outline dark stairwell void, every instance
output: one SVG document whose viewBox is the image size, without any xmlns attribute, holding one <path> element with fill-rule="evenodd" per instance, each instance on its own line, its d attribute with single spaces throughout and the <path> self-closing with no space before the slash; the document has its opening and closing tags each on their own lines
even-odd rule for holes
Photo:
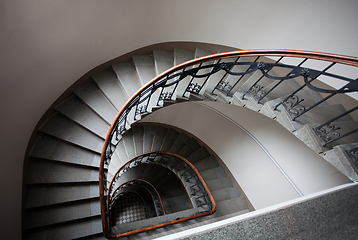
<svg viewBox="0 0 358 240">
<path fill-rule="evenodd" d="M 194 165 L 182 157 L 173 153 L 161 151 L 155 151 L 140 155 L 129 161 L 120 168 L 114 176 L 109 186 L 107 199 L 109 203 L 108 211 L 111 237 L 122 237 L 146 231 L 191 219 L 211 214 L 216 211 L 216 204 L 210 191 L 202 177 Z"/>
</svg>

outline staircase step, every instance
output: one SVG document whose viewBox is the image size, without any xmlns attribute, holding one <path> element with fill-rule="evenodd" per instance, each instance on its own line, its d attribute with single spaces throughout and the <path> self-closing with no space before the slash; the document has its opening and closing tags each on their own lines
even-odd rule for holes
<svg viewBox="0 0 358 240">
<path fill-rule="evenodd" d="M 35 230 L 28 231 L 27 239 L 32 240 L 44 240 L 51 239 L 55 240 L 72 239 L 83 237 L 100 233 L 102 232 L 102 224 L 100 216 L 96 216 L 91 218 L 73 221 L 67 222 L 61 224 L 57 224 L 52 226 L 48 226 L 44 228 L 40 228 Z"/>
<path fill-rule="evenodd" d="M 35 209 L 31 209 L 27 211 L 27 223 L 26 227 L 27 229 L 46 226 L 68 221 L 86 218 L 94 216 L 98 216 L 101 214 L 100 209 L 100 204 L 99 197 L 95 199 L 83 200 L 74 202 L 43 207 Z"/>
<path fill-rule="evenodd" d="M 103 139 L 94 134 L 77 124 L 65 117 L 59 114 L 56 114 L 49 119 L 48 119 L 46 123 L 40 128 L 40 131 L 72 143 L 94 151 L 101 152 L 104 141 Z"/>
<path fill-rule="evenodd" d="M 322 157 L 328 162 L 354 182 L 358 182 L 358 162 L 357 160 L 353 161 L 354 157 L 348 153 L 351 150 L 358 147 L 358 143 L 350 143 L 352 144 L 347 144 L 335 146 L 332 150 L 327 151 L 322 154 Z"/>
<path fill-rule="evenodd" d="M 92 77 L 97 84 L 98 86 L 101 90 L 115 107 L 117 111 L 119 111 L 127 101 L 130 97 L 126 91 L 120 83 L 116 75 L 113 71 L 105 71 L 100 73 L 93 76 Z"/>
<path fill-rule="evenodd" d="M 126 152 L 128 156 L 128 159 L 131 159 L 135 157 L 136 156 L 135 152 L 135 148 L 134 143 L 133 133 L 132 129 L 129 129 L 122 137 L 122 141 L 123 141 Z"/>
<path fill-rule="evenodd" d="M 155 66 L 156 71 L 156 75 L 158 75 L 174 66 L 174 56 L 173 52 L 160 50 L 154 50 L 153 52 L 154 56 Z"/>
<path fill-rule="evenodd" d="M 168 130 L 168 128 L 158 125 L 156 127 L 156 131 L 155 133 L 153 142 L 152 147 L 152 151 L 155 151 L 160 150 L 164 140 L 167 134 Z"/>
<path fill-rule="evenodd" d="M 66 142 L 61 141 L 56 138 L 43 134 L 37 139 L 36 143 L 30 153 L 29 156 L 37 158 L 47 159 L 65 162 L 70 163 L 81 164 L 87 166 L 99 167 L 100 161 L 100 154 L 83 148 L 73 144 Z"/>
<path fill-rule="evenodd" d="M 217 161 L 214 156 L 210 156 L 202 160 L 195 163 L 194 164 L 194 165 L 197 169 L 200 172 L 214 168 L 219 167 L 219 165 Z"/>
<path fill-rule="evenodd" d="M 163 144 L 161 148 L 161 150 L 165 151 L 169 151 L 171 147 L 172 146 L 179 135 L 179 132 L 171 128 L 170 127 L 163 142 Z"/>
<path fill-rule="evenodd" d="M 152 125 L 145 125 L 144 128 L 144 137 L 143 146 L 143 150 L 145 153 L 148 152 L 152 151 L 152 147 L 154 138 L 156 131 L 156 126 Z"/>
<path fill-rule="evenodd" d="M 236 198 L 217 202 L 217 209 L 215 213 L 211 215 L 205 217 L 205 218 L 210 219 L 220 218 L 226 215 L 230 215 L 234 213 L 234 215 L 238 215 L 244 213 L 249 212 L 248 205 L 247 207 L 246 199 L 243 197 L 238 197 L 240 198 Z"/>
<path fill-rule="evenodd" d="M 27 184 L 52 183 L 62 183 L 96 181 L 98 181 L 99 171 L 90 167 L 86 167 L 78 165 L 64 163 L 60 162 L 45 160 L 37 159 L 33 159 L 29 167 L 27 177 Z"/>
<path fill-rule="evenodd" d="M 76 97 L 72 97 L 64 102 L 56 108 L 57 111 L 63 114 L 79 124 L 103 138 L 105 138 L 109 129 L 110 125 L 85 104 L 80 100 Z"/>
<path fill-rule="evenodd" d="M 282 111 L 277 117 L 277 121 L 283 126 L 290 131 L 294 131 L 299 129 L 306 124 L 313 123 L 323 123 L 345 112 L 346 111 L 342 105 L 338 104 L 336 105 L 322 105 L 317 106 L 309 111 L 303 115 L 292 121 L 290 116 L 286 111 Z M 339 122 L 348 121 L 354 121 L 348 114 L 338 120 Z"/>
<path fill-rule="evenodd" d="M 78 87 L 74 90 L 74 93 L 80 98 L 94 111 L 99 115 L 109 124 L 113 123 L 112 122 L 115 118 L 117 114 L 117 111 L 98 87 L 94 81 L 86 81 L 85 83 Z"/>
<path fill-rule="evenodd" d="M 124 163 L 125 162 L 122 162 L 118 155 L 117 151 L 115 151 L 112 156 L 110 164 L 108 168 L 109 173 L 112 175 L 114 175 L 117 171 Z"/>
<path fill-rule="evenodd" d="M 220 178 L 212 180 L 206 181 L 206 183 L 208 187 L 211 192 L 222 189 L 234 187 L 233 186 L 231 179 L 228 177 L 223 177 L 225 178 Z"/>
<path fill-rule="evenodd" d="M 186 210 L 192 208 L 194 208 L 193 207 L 188 196 L 187 196 L 185 192 L 183 195 L 171 197 L 169 198 L 162 198 L 163 205 L 166 213 L 167 214 L 173 213 Z"/>
<path fill-rule="evenodd" d="M 99 190 L 98 183 L 90 182 L 79 182 L 77 183 L 66 184 L 44 185 L 28 185 L 28 191 L 27 195 L 26 208 L 32 208 L 56 204 L 81 200 L 92 198 L 99 197 Z"/>
<path fill-rule="evenodd" d="M 335 141 L 324 146 L 323 145 L 324 142 L 322 140 L 325 140 L 325 136 L 329 137 L 333 140 L 338 132 L 340 136 L 348 132 L 353 130 L 358 129 L 358 122 L 352 121 L 347 122 L 332 122 L 332 126 L 341 128 L 336 131 L 332 131 L 332 133 L 325 135 L 322 134 L 322 139 L 314 132 L 313 128 L 321 125 L 317 123 L 315 124 L 306 124 L 300 129 L 293 133 L 295 136 L 305 143 L 305 144 L 318 153 L 321 153 L 327 151 L 337 145 L 341 145 L 351 143 L 357 142 L 358 136 L 357 132 L 343 138 Z M 331 130 L 329 127 L 324 128 L 329 131 Z"/>
<path fill-rule="evenodd" d="M 190 139 L 188 143 L 178 152 L 179 155 L 185 158 L 186 158 L 198 150 L 202 146 L 193 138 L 191 139 Z"/>
<path fill-rule="evenodd" d="M 174 65 L 178 65 L 194 58 L 194 53 L 190 51 L 182 49 L 176 48 L 174 50 Z M 190 81 L 191 76 L 187 76 L 179 82 L 177 87 L 175 95 L 179 97 L 183 97 L 182 96 Z M 190 67 L 186 69 L 190 69 L 193 67 Z"/>
<path fill-rule="evenodd" d="M 238 189 L 236 187 L 232 187 L 230 188 L 222 189 L 211 192 L 213 196 L 216 203 L 224 201 L 231 199 L 238 198 L 240 197 L 240 193 Z"/>
<path fill-rule="evenodd" d="M 217 168 L 212 168 L 204 171 L 200 171 L 200 173 L 205 181 L 208 181 L 220 178 L 222 178 L 226 177 L 226 173 L 224 169 L 221 167 L 215 167 Z"/>
<path fill-rule="evenodd" d="M 136 70 L 135 66 L 133 62 L 124 62 L 126 63 L 121 63 L 112 65 L 112 67 L 118 78 L 121 84 L 124 88 L 128 94 L 129 96 L 133 96 L 142 86 L 143 85 Z"/>
<path fill-rule="evenodd" d="M 132 130 L 133 134 L 135 147 L 136 155 L 140 155 L 140 154 L 144 153 L 143 148 L 144 129 L 144 126 L 133 126 Z"/>
<path fill-rule="evenodd" d="M 184 133 L 180 133 L 171 147 L 169 151 L 171 152 L 178 153 L 179 153 L 182 148 L 190 141 L 190 137 L 188 136 Z"/>
<path fill-rule="evenodd" d="M 211 156 L 211 155 L 208 151 L 204 146 L 199 147 L 196 151 L 189 155 L 186 159 L 192 163 L 194 165 L 202 160 L 203 160 Z"/>
<path fill-rule="evenodd" d="M 143 85 L 147 83 L 151 80 L 157 75 L 156 73 L 154 61 L 153 56 L 147 55 L 143 55 L 139 56 L 134 56 L 132 57 L 136 70 Z"/>
</svg>

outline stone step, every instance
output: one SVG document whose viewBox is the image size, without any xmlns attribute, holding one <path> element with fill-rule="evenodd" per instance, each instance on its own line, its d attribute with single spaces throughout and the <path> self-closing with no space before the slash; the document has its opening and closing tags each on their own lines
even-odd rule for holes
<svg viewBox="0 0 358 240">
<path fill-rule="evenodd" d="M 211 192 L 213 196 L 216 203 L 224 201 L 231 199 L 238 198 L 240 197 L 240 193 L 238 189 L 236 187 L 232 187 L 230 188 L 222 189 Z"/>
<path fill-rule="evenodd" d="M 252 73 L 236 76 L 238 75 L 229 75 L 231 74 L 224 75 L 225 71 L 220 71 L 217 76 L 215 80 L 211 78 L 210 77 L 210 81 L 212 81 L 217 84 L 220 80 L 221 82 L 222 83 L 218 85 L 216 91 L 215 89 L 214 94 L 218 94 L 220 93 L 226 96 L 226 95 L 231 96 L 251 77 Z M 249 67 L 249 65 L 236 65 L 229 71 L 236 73 L 242 73 L 247 71 Z M 234 58 L 223 59 L 221 62 L 223 63 L 238 60 L 236 61 L 240 63 L 241 62 L 247 62 L 246 58 L 242 57 L 238 59 Z M 210 87 L 206 89 L 210 91 Z M 217 78 L 222 77 L 218 80 Z"/>
<path fill-rule="evenodd" d="M 112 156 L 111 161 L 108 168 L 109 173 L 113 176 L 114 176 L 118 169 L 124 164 L 120 159 L 118 155 L 117 151 L 115 151 Z"/>
<path fill-rule="evenodd" d="M 36 158 L 46 159 L 60 161 L 62 162 L 80 164 L 86 166 L 99 167 L 100 161 L 100 153 L 91 151 L 70 143 L 62 141 L 49 135 L 41 134 L 36 141 L 36 143 L 30 153 L 29 156 Z"/>
<path fill-rule="evenodd" d="M 154 125 L 145 125 L 144 127 L 143 152 L 150 152 L 152 150 L 153 142 L 156 131 L 156 126 Z"/>
<path fill-rule="evenodd" d="M 306 124 L 315 123 L 323 123 L 332 119 L 346 111 L 342 105 L 338 104 L 334 105 L 322 105 L 317 106 L 296 119 L 292 121 L 290 116 L 287 111 L 283 111 L 278 115 L 276 120 L 283 126 L 291 132 L 297 130 L 301 128 Z M 338 120 L 339 122 L 348 121 L 354 121 L 348 114 Z"/>
<path fill-rule="evenodd" d="M 190 141 L 190 137 L 185 134 L 186 133 L 181 132 L 175 140 L 173 144 L 169 150 L 171 152 L 175 153 L 179 153 L 181 149 L 183 149 L 186 144 Z"/>
<path fill-rule="evenodd" d="M 210 156 L 205 158 L 200 161 L 196 162 L 194 165 L 197 169 L 200 172 L 208 170 L 212 168 L 220 167 L 217 161 L 214 156 Z"/>
<path fill-rule="evenodd" d="M 234 187 L 233 186 L 231 179 L 228 177 L 223 177 L 225 178 L 220 178 L 207 181 L 206 182 L 206 183 L 208 187 L 211 192 L 222 189 Z"/>
<path fill-rule="evenodd" d="M 72 239 L 83 237 L 96 234 L 102 233 L 102 227 L 101 216 L 94 217 L 73 221 L 65 222 L 60 224 L 56 224 L 51 226 L 47 226 L 42 228 L 38 228 L 27 232 L 27 239 L 32 240 L 46 240 L 51 239 L 55 240 Z"/>
<path fill-rule="evenodd" d="M 32 184 L 55 183 L 74 183 L 92 181 L 98 181 L 99 170 L 91 167 L 86 167 L 81 165 L 69 164 L 61 162 L 47 160 L 37 159 L 33 159 L 31 164 L 29 167 L 27 175 L 27 184 Z"/>
<path fill-rule="evenodd" d="M 191 138 L 187 144 L 178 152 L 179 155 L 185 158 L 186 158 L 195 152 L 202 147 L 201 146 L 194 138 Z"/>
<path fill-rule="evenodd" d="M 350 143 L 352 144 L 348 144 L 340 145 L 336 146 L 332 149 L 321 154 L 323 158 L 341 172 L 354 182 L 358 182 L 358 160 L 356 156 L 356 155 L 350 153 L 350 150 L 354 149 L 358 147 L 358 143 Z"/>
<path fill-rule="evenodd" d="M 135 152 L 135 148 L 134 143 L 133 133 L 132 129 L 129 129 L 122 137 L 122 139 L 124 146 L 125 149 L 129 160 L 135 157 L 136 156 Z"/>
<path fill-rule="evenodd" d="M 330 127 L 326 126 L 324 128 L 327 134 L 322 133 L 318 135 L 313 129 L 320 125 L 319 123 L 313 124 L 307 124 L 303 127 L 295 132 L 294 131 L 294 135 L 312 149 L 318 153 L 321 153 L 329 150 L 335 146 L 340 145 L 357 142 L 358 136 L 357 132 L 343 138 L 335 141 L 324 146 L 324 143 L 329 139 L 335 139 L 336 137 L 344 135 L 344 134 L 353 130 L 358 129 L 358 123 L 354 121 L 349 121 L 347 122 L 333 122 Z"/>
<path fill-rule="evenodd" d="M 71 119 L 75 122 L 89 130 L 102 137 L 105 138 L 109 129 L 110 125 L 91 109 L 79 99 L 74 96 L 65 101 L 60 105 L 56 107 L 57 111 Z"/>
<path fill-rule="evenodd" d="M 133 62 L 123 62 L 125 63 L 121 63 L 112 65 L 112 67 L 120 82 L 128 94 L 129 96 L 133 96 L 143 85 Z"/>
<path fill-rule="evenodd" d="M 100 73 L 93 76 L 92 77 L 93 79 L 97 84 L 99 88 L 110 101 L 113 104 L 117 111 L 119 111 L 127 101 L 130 97 L 124 88 L 119 81 L 116 75 L 113 71 L 104 71 Z"/>
<path fill-rule="evenodd" d="M 94 111 L 99 115 L 109 124 L 111 124 L 113 120 L 116 116 L 117 115 L 117 111 L 115 108 L 106 97 L 98 87 L 96 83 L 93 81 L 86 81 L 85 83 L 75 89 L 74 92 L 79 98 L 83 101 Z"/>
<path fill-rule="evenodd" d="M 264 76 L 260 70 L 256 70 L 258 71 L 253 72 L 251 76 L 242 84 L 238 90 L 238 92 L 240 92 L 241 97 L 243 96 L 246 98 L 248 98 L 253 95 L 252 94 L 251 91 L 254 91 L 259 88 L 263 88 L 270 85 L 274 80 L 268 78 Z M 270 70 L 270 75 L 274 76 L 278 76 L 277 75 L 273 73 Z M 256 85 L 253 84 L 257 83 L 256 84 Z"/>
<path fill-rule="evenodd" d="M 191 203 L 189 198 L 185 192 L 182 195 L 170 197 L 162 197 L 162 201 L 165 209 L 166 214 L 168 214 L 186 210 L 194 207 L 193 206 Z"/>
<path fill-rule="evenodd" d="M 221 167 L 215 167 L 217 168 L 212 168 L 207 170 L 201 171 L 200 172 L 200 173 L 205 181 L 208 181 L 220 178 L 222 178 L 226 177 L 226 173 L 224 169 Z"/>
<path fill-rule="evenodd" d="M 180 133 L 177 131 L 171 128 L 170 127 L 166 135 L 162 145 L 161 148 L 161 150 L 166 151 L 170 151 L 171 148 L 174 143 L 178 137 Z"/>
<path fill-rule="evenodd" d="M 158 125 L 156 126 L 156 130 L 153 141 L 152 148 L 151 150 L 154 151 L 160 150 L 164 140 L 168 132 L 168 128 Z"/>
<path fill-rule="evenodd" d="M 155 77 L 157 76 L 156 72 L 156 68 L 153 56 L 151 55 L 142 55 L 138 56 L 133 56 L 132 59 L 134 63 L 136 70 L 143 85 L 147 84 L 150 81 Z M 152 111 L 152 106 L 156 106 L 160 93 L 159 89 L 158 91 L 154 92 L 149 101 L 149 103 L 147 107 L 147 111 L 150 112 Z"/>
<path fill-rule="evenodd" d="M 98 179 L 97 182 L 81 182 L 66 184 L 36 185 L 28 185 L 27 199 L 26 204 L 26 208 L 32 208 L 51 205 L 82 200 L 99 197 Z"/>
<path fill-rule="evenodd" d="M 144 85 L 154 78 L 156 75 L 157 77 L 156 71 L 156 67 L 154 61 L 153 56 L 149 55 L 142 55 L 138 56 L 133 56 L 132 59 L 134 63 L 136 70 L 142 83 L 142 85 Z"/>
<path fill-rule="evenodd" d="M 136 155 L 140 155 L 140 154 L 144 153 L 143 146 L 144 130 L 144 126 L 138 125 L 137 126 L 133 126 L 132 131 L 133 133 L 134 143 Z"/>
<path fill-rule="evenodd" d="M 246 199 L 243 197 L 237 197 L 239 198 L 230 199 L 218 202 L 217 203 L 217 209 L 215 213 L 204 217 L 203 220 L 213 219 L 215 221 L 221 220 L 225 216 L 230 215 L 228 216 L 233 216 L 238 215 L 249 212 L 248 205 L 247 207 Z"/>
<path fill-rule="evenodd" d="M 33 209 L 28 209 L 27 214 L 27 221 L 26 229 L 41 227 L 55 224 L 63 222 L 71 221 L 95 216 L 99 216 L 101 214 L 100 209 L 100 202 L 98 196 L 97 198 L 91 199 L 82 200 L 74 202 L 54 205 Z"/>
<path fill-rule="evenodd" d="M 56 114 L 49 118 L 46 122 L 40 129 L 40 131 L 55 137 L 77 145 L 91 150 L 100 153 L 104 144 L 104 140 L 100 137 L 91 132 L 86 129 L 60 114 Z"/>
<path fill-rule="evenodd" d="M 153 52 L 155 64 L 156 75 L 158 75 L 169 69 L 174 66 L 174 53 L 169 51 L 158 50 L 154 50 Z"/>
<path fill-rule="evenodd" d="M 194 58 L 194 53 L 190 51 L 183 49 L 175 48 L 174 51 L 174 65 L 178 65 Z M 191 77 L 189 76 L 188 76 L 183 79 L 183 80 L 179 82 L 177 87 L 176 90 L 175 96 L 182 97 L 182 96 L 190 81 Z M 187 69 L 191 69 L 192 67 L 187 68 Z"/>
<path fill-rule="evenodd" d="M 185 158 L 192 163 L 194 165 L 200 161 L 205 159 L 211 156 L 211 155 L 206 148 L 207 147 L 202 146 L 199 148 L 188 156 L 188 157 Z"/>
</svg>

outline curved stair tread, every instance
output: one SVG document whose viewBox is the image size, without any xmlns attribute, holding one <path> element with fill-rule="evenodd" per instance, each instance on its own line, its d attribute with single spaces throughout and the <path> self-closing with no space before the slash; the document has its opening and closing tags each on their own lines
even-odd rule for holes
<svg viewBox="0 0 358 240">
<path fill-rule="evenodd" d="M 91 151 L 87 149 L 81 147 L 58 139 L 48 135 L 42 134 L 36 141 L 36 143 L 29 155 L 30 157 L 59 161 L 68 163 L 81 164 L 87 166 L 99 167 L 100 161 L 100 153 Z"/>
<path fill-rule="evenodd" d="M 92 150 L 101 152 L 101 147 L 104 143 L 104 140 L 100 137 L 96 135 L 79 125 L 70 120 L 62 115 L 56 114 L 49 119 L 40 129 L 40 131 L 58 138 L 75 144 Z"/>
<path fill-rule="evenodd" d="M 93 79 L 97 84 L 99 88 L 114 106 L 118 112 L 130 97 L 119 81 L 116 75 L 113 71 L 105 71 L 103 72 L 102 72 L 92 76 Z"/>
<path fill-rule="evenodd" d="M 75 89 L 74 92 L 77 96 L 81 99 L 94 111 L 99 115 L 109 124 L 111 124 L 113 120 L 116 116 L 117 115 L 117 111 L 114 107 L 98 87 L 94 81 L 86 81 L 85 83 Z"/>
<path fill-rule="evenodd" d="M 86 199 L 99 197 L 99 192 L 98 182 L 81 182 L 66 184 L 60 184 L 32 185 L 28 185 L 28 195 L 26 204 L 26 208 L 33 208 L 37 207 L 57 204 L 82 200 Z"/>
<path fill-rule="evenodd" d="M 158 75 L 164 72 L 174 66 L 174 53 L 169 51 L 159 50 L 154 49 L 153 52 L 154 59 L 155 65 L 156 75 Z"/>
<path fill-rule="evenodd" d="M 80 165 L 64 163 L 62 162 L 53 161 L 38 159 L 33 159 L 32 163 L 29 168 L 27 178 L 27 184 L 50 183 L 64 183 L 79 182 L 94 181 L 98 181 L 99 170 L 92 167 L 88 167 Z"/>
<path fill-rule="evenodd" d="M 74 96 L 65 101 L 60 105 L 56 107 L 57 111 L 71 119 L 77 123 L 105 139 L 110 126 L 107 122 L 103 120 L 100 116 L 91 109 L 79 99 Z"/>
<path fill-rule="evenodd" d="M 78 220 L 74 221 L 65 222 L 61 224 L 57 224 L 52 226 L 48 226 L 45 228 L 41 228 L 34 230 L 28 232 L 27 238 L 32 240 L 47 240 L 51 239 L 56 240 L 69 239 L 73 239 L 95 234 L 102 233 L 102 224 L 100 215 L 92 218 Z"/>
<path fill-rule="evenodd" d="M 143 84 L 142 83 L 139 77 L 134 64 L 133 62 L 123 62 L 125 63 L 121 63 L 112 65 L 112 67 L 120 82 L 128 94 L 129 96 L 133 96 L 136 91 L 141 88 Z"/>
<path fill-rule="evenodd" d="M 99 197 L 98 198 L 80 200 L 75 202 L 58 204 L 49 206 L 42 207 L 35 209 L 29 209 L 27 215 L 27 222 L 26 229 L 48 226 L 47 225 L 59 224 L 58 223 L 76 220 L 96 216 L 100 216 L 100 204 Z"/>
</svg>

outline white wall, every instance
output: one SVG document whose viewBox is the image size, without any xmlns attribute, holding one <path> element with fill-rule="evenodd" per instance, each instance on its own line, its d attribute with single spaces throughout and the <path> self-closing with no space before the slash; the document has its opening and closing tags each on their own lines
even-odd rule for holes
<svg viewBox="0 0 358 240">
<path fill-rule="evenodd" d="M 144 118 L 141 122 L 158 122 L 174 126 L 185 130 L 195 135 L 206 144 L 221 158 L 233 175 L 255 209 L 260 209 L 284 202 L 299 197 L 351 182 L 351 181 L 288 131 L 277 122 L 249 109 L 227 104 L 215 102 L 202 102 L 196 103 L 189 102 L 172 105 L 159 110 Z"/>
<path fill-rule="evenodd" d="M 306 0 L 296 1 L 274 0 L 254 0 L 250 1 L 236 0 L 150 0 L 110 0 L 106 1 L 88 0 L 84 1 L 36 0 L 2 0 L 0 4 L 0 78 L 1 140 L 2 173 L 0 177 L 2 193 L 0 197 L 2 226 L 1 236 L 16 239 L 20 238 L 21 193 L 22 181 L 22 167 L 24 154 L 30 135 L 38 120 L 59 95 L 87 71 L 106 61 L 138 48 L 159 42 L 174 41 L 197 41 L 221 44 L 245 49 L 256 48 L 288 48 L 329 52 L 358 56 L 358 48 L 356 47 L 358 14 L 358 2 L 353 0 Z"/>
</svg>

